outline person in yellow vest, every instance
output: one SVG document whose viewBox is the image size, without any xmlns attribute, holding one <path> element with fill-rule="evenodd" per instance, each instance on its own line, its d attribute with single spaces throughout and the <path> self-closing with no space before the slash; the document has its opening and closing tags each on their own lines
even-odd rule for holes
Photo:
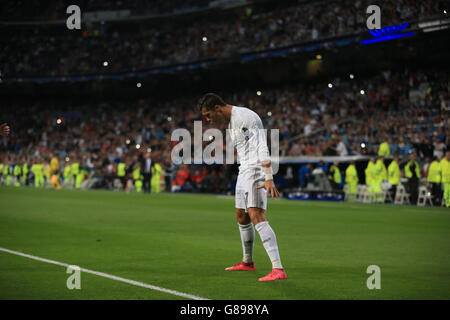
<svg viewBox="0 0 450 320">
<path fill-rule="evenodd" d="M 154 163 L 154 164 L 151 169 L 152 173 L 151 182 L 151 192 L 154 193 L 160 193 L 160 186 L 161 176 L 163 171 L 161 165 L 158 163 Z"/>
<path fill-rule="evenodd" d="M 81 187 L 82 182 L 83 182 L 88 174 L 88 171 L 85 169 L 87 168 L 83 166 L 78 170 L 78 174 L 76 174 L 75 181 L 75 187 L 76 189 L 80 189 Z"/>
<path fill-rule="evenodd" d="M 331 167 L 330 167 L 328 175 L 328 179 L 329 179 L 332 185 L 333 189 L 340 189 L 340 188 L 342 185 L 342 179 L 339 167 L 338 166 L 339 164 L 336 160 L 336 163 L 335 161 Z"/>
<path fill-rule="evenodd" d="M 408 193 L 410 193 L 411 203 L 413 205 L 417 204 L 418 194 L 419 179 L 421 178 L 421 170 L 417 161 L 416 160 L 417 155 L 414 151 L 414 153 L 412 153 L 410 157 L 410 161 L 406 164 L 404 169 L 405 171 L 405 176 L 408 180 L 407 185 Z"/>
<path fill-rule="evenodd" d="M 22 169 L 22 176 L 21 181 L 23 186 L 27 186 L 28 184 L 28 179 L 29 167 L 28 162 L 26 158 L 23 158 L 22 161 L 23 164 Z"/>
<path fill-rule="evenodd" d="M 441 173 L 440 162 L 438 158 L 437 157 L 433 157 L 432 161 L 428 168 L 427 183 L 428 183 L 431 190 L 431 194 L 433 198 L 433 204 L 436 205 L 440 205 L 441 201 Z"/>
<path fill-rule="evenodd" d="M 43 166 L 40 162 L 38 158 L 35 158 L 33 162 L 33 164 L 31 170 L 34 176 L 34 183 L 36 188 L 43 187 L 44 185 L 44 177 Z"/>
<path fill-rule="evenodd" d="M 375 162 L 375 158 L 371 157 L 365 170 L 365 174 L 366 184 L 367 185 L 369 186 L 368 191 L 372 193 L 377 193 L 381 191 L 377 188 L 377 172 Z"/>
<path fill-rule="evenodd" d="M 7 178 L 9 174 L 9 167 L 8 158 L 5 156 L 2 166 L 2 177 L 1 182 L 3 185 L 7 185 Z"/>
<path fill-rule="evenodd" d="M 3 171 L 3 167 L 4 165 L 2 161 L 0 164 L 0 186 L 2 183 Z"/>
<path fill-rule="evenodd" d="M 66 186 L 73 185 L 73 181 L 70 179 L 73 179 L 73 176 L 71 172 L 71 163 L 69 158 L 66 158 L 67 161 L 65 163 L 63 172 L 63 176 L 64 180 L 63 185 Z"/>
<path fill-rule="evenodd" d="M 382 198 L 382 190 L 381 186 L 383 182 L 388 180 L 387 171 L 386 167 L 384 163 L 384 157 L 379 157 L 375 164 L 375 171 L 376 169 L 374 185 L 375 191 L 378 195 L 380 197 L 376 200 L 381 200 Z"/>
<path fill-rule="evenodd" d="M 444 189 L 444 198 L 445 204 L 447 208 L 450 208 L 450 151 L 447 151 L 444 158 L 440 161 L 441 179 L 442 184 Z"/>
<path fill-rule="evenodd" d="M 133 168 L 133 173 L 132 173 L 134 184 L 137 193 L 138 192 L 142 192 L 143 180 L 143 176 L 141 173 L 141 165 L 138 163 L 137 162 Z"/>
<path fill-rule="evenodd" d="M 126 164 L 123 159 L 122 157 L 121 160 L 118 164 L 117 167 L 117 175 L 120 180 L 122 184 L 123 189 L 125 190 L 126 186 Z"/>
<path fill-rule="evenodd" d="M 80 173 L 80 164 L 78 161 L 77 157 L 73 157 L 73 161 L 71 165 L 71 173 L 73 180 L 73 187 L 76 187 L 77 183 L 77 177 Z"/>
<path fill-rule="evenodd" d="M 346 168 L 345 175 L 345 183 L 347 184 L 349 193 L 352 194 L 352 199 L 356 196 L 357 188 L 358 181 L 359 181 L 357 172 L 355 164 L 355 162 L 351 162 L 349 166 Z"/>
<path fill-rule="evenodd" d="M 14 186 L 19 187 L 21 185 L 20 181 L 20 177 L 22 173 L 22 169 L 17 160 L 15 165 L 13 173 L 15 178 Z"/>
<path fill-rule="evenodd" d="M 399 165 L 399 159 L 398 154 L 394 155 L 393 161 L 389 164 L 387 171 L 388 179 L 388 181 L 391 186 L 389 190 L 390 194 L 394 202 L 395 198 L 397 187 L 400 183 L 401 173 Z"/>
<path fill-rule="evenodd" d="M 381 157 L 386 157 L 390 155 L 390 145 L 389 147 L 388 139 L 384 139 L 386 140 L 380 144 L 378 152 L 378 156 Z"/>
</svg>

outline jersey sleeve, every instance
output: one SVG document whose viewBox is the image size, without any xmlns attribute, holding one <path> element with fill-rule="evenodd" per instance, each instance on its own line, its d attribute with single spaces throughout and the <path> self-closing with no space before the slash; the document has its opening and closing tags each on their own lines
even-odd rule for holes
<svg viewBox="0 0 450 320">
<path fill-rule="evenodd" d="M 256 154 L 260 162 L 266 162 L 270 161 L 270 156 L 267 144 L 267 131 L 263 126 L 261 119 L 257 116 L 256 116 L 253 122 L 252 130 L 254 134 L 254 141 L 251 142 L 255 143 L 255 146 Z"/>
</svg>

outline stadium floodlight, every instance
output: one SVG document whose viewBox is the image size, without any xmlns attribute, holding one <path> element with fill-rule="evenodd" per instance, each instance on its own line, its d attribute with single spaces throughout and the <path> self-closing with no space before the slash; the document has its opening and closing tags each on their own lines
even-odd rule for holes
<svg viewBox="0 0 450 320">
<path fill-rule="evenodd" d="M 352 74 L 349 75 L 350 79 L 354 79 L 354 75 Z"/>
<path fill-rule="evenodd" d="M 362 142 L 360 146 L 362 147 L 360 148 L 365 148 L 366 146 L 364 142 L 363 143 Z"/>
<path fill-rule="evenodd" d="M 364 90 L 360 90 L 360 94 L 363 95 L 365 94 L 365 91 Z"/>
<path fill-rule="evenodd" d="M 142 85 L 139 81 L 136 86 L 137 86 L 139 89 Z"/>
<path fill-rule="evenodd" d="M 330 82 L 328 85 L 329 88 L 332 88 L 333 86 L 332 82 L 331 84 Z"/>
<path fill-rule="evenodd" d="M 203 42 L 207 42 L 207 40 L 208 40 L 206 36 L 205 35 L 202 39 Z"/>
<path fill-rule="evenodd" d="M 105 67 L 108 66 L 108 62 L 106 61 L 104 61 L 103 64 Z"/>
<path fill-rule="evenodd" d="M 261 91 L 257 91 L 256 94 L 259 96 L 261 96 L 262 92 Z"/>
<path fill-rule="evenodd" d="M 62 123 L 62 119 L 60 118 L 59 117 L 56 121 L 56 122 L 58 125 Z"/>
<path fill-rule="evenodd" d="M 141 145 L 140 147 L 140 144 L 136 144 L 136 149 L 140 149 Z"/>
</svg>

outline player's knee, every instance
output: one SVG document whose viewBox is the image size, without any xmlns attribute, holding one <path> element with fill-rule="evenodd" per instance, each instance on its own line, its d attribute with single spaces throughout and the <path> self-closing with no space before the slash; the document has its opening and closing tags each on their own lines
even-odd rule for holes
<svg viewBox="0 0 450 320">
<path fill-rule="evenodd" d="M 252 223 L 255 225 L 261 222 L 266 221 L 265 212 L 265 210 L 258 208 L 249 208 L 249 215 Z"/>
<path fill-rule="evenodd" d="M 246 225 L 250 223 L 251 221 L 251 220 L 247 212 L 244 211 L 246 210 L 241 209 L 237 209 L 236 212 L 236 216 L 238 223 L 242 225 Z"/>
</svg>

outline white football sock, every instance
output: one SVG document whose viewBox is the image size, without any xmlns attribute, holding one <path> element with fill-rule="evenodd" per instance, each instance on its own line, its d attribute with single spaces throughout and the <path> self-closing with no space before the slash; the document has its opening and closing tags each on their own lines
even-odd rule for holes
<svg viewBox="0 0 450 320">
<path fill-rule="evenodd" d="M 243 262 L 248 263 L 253 262 L 253 250 L 254 246 L 255 230 L 252 223 L 246 225 L 242 225 L 238 223 L 241 237 L 243 252 Z"/>
<path fill-rule="evenodd" d="M 259 234 L 264 247 L 272 263 L 274 269 L 283 269 L 281 262 L 278 248 L 275 234 L 273 230 L 269 225 L 268 221 L 264 221 L 254 225 Z"/>
</svg>

